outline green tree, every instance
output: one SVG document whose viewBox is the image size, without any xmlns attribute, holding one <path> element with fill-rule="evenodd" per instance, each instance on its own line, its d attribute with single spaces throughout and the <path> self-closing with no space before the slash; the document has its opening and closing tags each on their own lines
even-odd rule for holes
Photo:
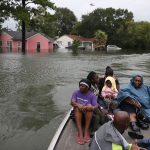
<svg viewBox="0 0 150 150">
<path fill-rule="evenodd" d="M 4 21 L 0 15 L 0 34 L 2 30 L 2 24 Z"/>
<path fill-rule="evenodd" d="M 104 32 L 100 30 L 97 30 L 95 34 L 96 41 L 95 42 L 95 48 L 98 49 L 104 49 L 106 45 L 107 39 L 107 34 Z"/>
<path fill-rule="evenodd" d="M 100 41 L 107 41 L 107 37 L 106 33 L 100 30 L 98 30 L 97 32 L 96 30 L 95 37 L 96 39 Z"/>
<path fill-rule="evenodd" d="M 143 50 L 150 49 L 150 23 L 148 22 L 136 22 L 135 24 L 135 28 L 133 28 L 132 35 L 134 36 L 135 40 L 135 47 L 139 49 L 145 49 Z"/>
<path fill-rule="evenodd" d="M 72 11 L 67 8 L 57 8 L 56 11 L 55 16 L 57 20 L 56 21 L 56 32 L 58 33 L 55 33 L 59 36 L 61 36 L 65 34 L 70 34 L 70 33 L 72 30 L 77 21 L 76 17 Z"/>
<path fill-rule="evenodd" d="M 4 19 L 5 21 L 8 17 L 9 15 L 9 5 L 5 3 L 7 2 L 4 0 L 5 1 L 0 1 L 0 33 L 2 30 L 2 24 L 4 23 Z"/>
<path fill-rule="evenodd" d="M 94 33 L 99 29 L 101 28 L 97 28 L 96 25 L 96 21 L 93 20 L 95 20 L 95 16 L 91 14 L 87 15 L 83 15 L 82 17 L 82 21 L 81 19 L 80 25 L 76 26 L 76 30 L 78 31 L 78 34 L 83 36 L 84 37 L 94 37 Z"/>
<path fill-rule="evenodd" d="M 87 15 L 82 16 L 81 27 L 80 25 L 79 31 L 82 36 L 89 37 L 93 37 L 96 31 L 100 29 L 101 30 L 105 32 L 108 36 L 108 43 L 115 43 L 116 41 L 117 40 L 113 37 L 116 37 L 116 33 L 117 29 L 121 26 L 123 26 L 124 30 L 126 27 L 126 22 L 131 21 L 133 20 L 133 16 L 132 12 L 128 12 L 128 10 L 120 9 L 115 9 L 111 8 L 103 9 L 99 8 L 95 10 L 94 11 Z"/>
<path fill-rule="evenodd" d="M 35 31 L 43 33 L 51 37 L 54 37 L 56 32 L 55 24 L 56 18 L 48 12 L 44 9 L 46 8 L 40 7 L 38 7 L 38 11 L 37 11 L 36 15 L 33 16 L 30 20 L 28 24 L 26 24 L 26 30 L 29 31 Z M 17 29 L 17 30 L 21 30 L 21 22 L 19 22 Z"/>
<path fill-rule="evenodd" d="M 72 48 L 73 50 L 76 49 L 80 46 L 81 42 L 77 39 L 75 39 L 72 44 Z"/>
<path fill-rule="evenodd" d="M 73 27 L 71 33 L 71 34 L 76 35 L 80 35 L 80 32 L 81 22 L 76 22 L 76 23 Z"/>
<path fill-rule="evenodd" d="M 150 23 L 148 22 L 137 22 L 129 21 L 127 22 L 123 25 L 119 27 L 116 31 L 116 36 L 114 37 L 119 44 L 123 46 L 121 47 L 128 48 L 140 49 L 145 50 L 150 49 Z"/>
</svg>

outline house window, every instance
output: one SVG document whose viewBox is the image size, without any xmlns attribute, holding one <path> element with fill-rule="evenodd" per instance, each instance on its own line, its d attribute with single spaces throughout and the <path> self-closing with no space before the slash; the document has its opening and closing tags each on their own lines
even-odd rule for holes
<svg viewBox="0 0 150 150">
<path fill-rule="evenodd" d="M 0 42 L 0 47 L 2 47 L 2 43 L 3 44 L 1 40 Z"/>
<path fill-rule="evenodd" d="M 18 40 L 17 47 L 18 52 L 20 52 L 22 47 L 22 43 L 19 41 Z"/>
<path fill-rule="evenodd" d="M 92 46 L 92 44 L 93 43 L 89 42 L 89 46 Z"/>
<path fill-rule="evenodd" d="M 36 44 L 36 48 L 37 52 L 40 52 L 40 46 L 41 48 L 40 42 L 37 42 Z"/>
<path fill-rule="evenodd" d="M 58 48 L 59 47 L 63 46 L 62 45 L 62 41 L 57 41 Z"/>
<path fill-rule="evenodd" d="M 62 41 L 57 41 L 58 44 L 62 45 Z"/>
<path fill-rule="evenodd" d="M 68 42 L 68 47 L 72 46 L 71 45 L 71 42 Z"/>
<path fill-rule="evenodd" d="M 2 52 L 2 41 L 0 41 L 0 52 Z"/>
<path fill-rule="evenodd" d="M 12 41 L 7 41 L 7 50 L 8 52 L 12 52 Z"/>
</svg>

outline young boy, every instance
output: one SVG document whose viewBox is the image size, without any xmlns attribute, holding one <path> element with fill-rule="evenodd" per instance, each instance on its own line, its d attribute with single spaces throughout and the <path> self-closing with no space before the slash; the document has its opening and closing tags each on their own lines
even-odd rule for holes
<svg viewBox="0 0 150 150">
<path fill-rule="evenodd" d="M 94 109 L 97 108 L 97 102 L 96 97 L 89 89 L 91 88 L 91 84 L 89 80 L 87 79 L 82 79 L 79 83 L 79 90 L 75 91 L 72 96 L 71 101 L 71 105 L 74 107 L 75 115 L 76 124 L 78 132 L 77 135 L 77 143 L 82 145 L 82 144 L 91 142 L 90 141 L 90 133 L 89 129 L 93 113 Z M 85 119 L 85 125 L 83 130 L 82 123 L 82 119 Z"/>
</svg>

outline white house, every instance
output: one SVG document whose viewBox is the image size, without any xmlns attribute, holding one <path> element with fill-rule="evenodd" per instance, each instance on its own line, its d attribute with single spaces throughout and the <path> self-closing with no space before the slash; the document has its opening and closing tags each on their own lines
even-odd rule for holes
<svg viewBox="0 0 150 150">
<path fill-rule="evenodd" d="M 56 40 L 56 41 L 59 47 L 63 48 L 67 48 L 71 47 L 74 40 L 79 40 L 81 44 L 80 47 L 84 47 L 82 48 L 89 50 L 94 50 L 94 46 L 93 41 L 94 43 L 95 38 L 85 38 L 80 36 L 74 35 L 64 35 L 60 37 Z"/>
</svg>

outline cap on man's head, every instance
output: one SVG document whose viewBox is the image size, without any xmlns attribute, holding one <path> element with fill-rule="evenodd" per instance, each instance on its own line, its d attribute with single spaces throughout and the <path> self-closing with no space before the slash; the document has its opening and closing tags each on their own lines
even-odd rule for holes
<svg viewBox="0 0 150 150">
<path fill-rule="evenodd" d="M 82 79 L 79 83 L 79 87 L 80 85 L 84 85 L 87 86 L 90 90 L 91 86 L 91 82 L 87 79 Z"/>
</svg>

